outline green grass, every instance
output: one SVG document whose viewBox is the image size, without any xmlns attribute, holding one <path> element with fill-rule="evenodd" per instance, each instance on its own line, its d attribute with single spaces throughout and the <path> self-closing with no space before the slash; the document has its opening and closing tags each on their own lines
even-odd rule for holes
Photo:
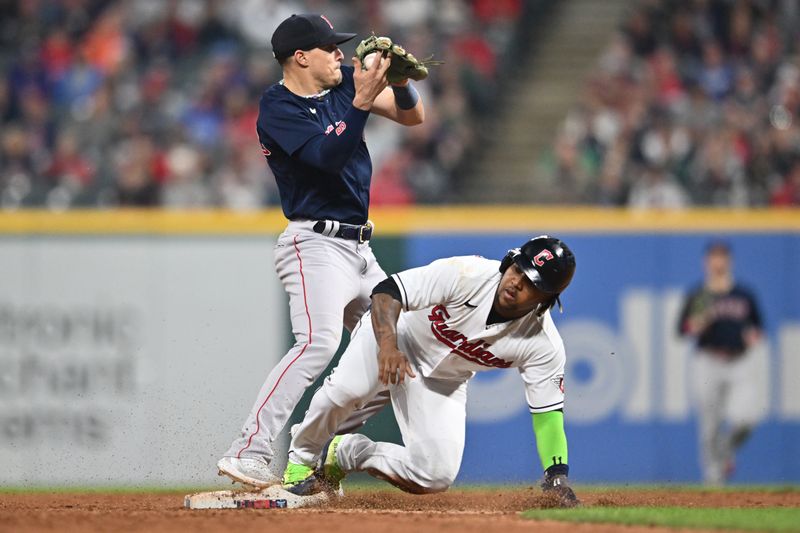
<svg viewBox="0 0 800 533">
<path fill-rule="evenodd" d="M 550 509 L 525 511 L 522 515 L 526 519 L 598 523 L 613 523 L 631 525 L 662 526 L 677 528 L 695 528 L 779 532 L 800 530 L 800 508 L 773 507 L 759 508 L 696 508 L 674 507 L 584 507 L 573 509 Z"/>
<path fill-rule="evenodd" d="M 570 484 L 577 492 L 598 494 L 596 493 L 618 492 L 667 491 L 709 493 L 727 493 L 748 492 L 779 493 L 800 492 L 800 485 L 754 484 L 735 484 L 718 487 L 711 487 L 700 484 L 628 484 L 622 485 L 590 484 Z"/>
</svg>

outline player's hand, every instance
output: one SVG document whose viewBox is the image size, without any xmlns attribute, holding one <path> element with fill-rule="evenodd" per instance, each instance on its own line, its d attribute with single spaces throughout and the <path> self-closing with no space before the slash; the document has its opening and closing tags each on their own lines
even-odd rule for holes
<svg viewBox="0 0 800 533">
<path fill-rule="evenodd" d="M 707 309 L 705 312 L 699 313 L 688 318 L 687 328 L 689 335 L 699 336 L 710 326 L 714 319 L 711 313 Z"/>
<path fill-rule="evenodd" d="M 686 323 L 686 327 L 687 333 L 694 336 L 698 335 L 707 327 L 708 323 L 707 318 L 703 315 L 690 316 Z"/>
<path fill-rule="evenodd" d="M 384 385 L 400 383 L 403 383 L 406 375 L 412 378 L 416 377 L 412 367 L 408 359 L 405 354 L 396 348 L 385 348 L 380 350 L 378 355 L 379 373 L 379 379 Z"/>
<path fill-rule="evenodd" d="M 378 95 L 388 86 L 387 72 L 391 63 L 391 56 L 384 53 L 376 56 L 369 68 L 366 70 L 362 70 L 360 61 L 357 57 L 353 57 L 354 69 L 355 96 L 353 100 L 353 106 L 361 110 L 369 111 Z"/>
<path fill-rule="evenodd" d="M 685 330 L 689 335 L 698 336 L 702 334 L 711 324 L 715 319 L 714 303 L 715 299 L 713 295 L 706 291 L 704 291 L 693 298 L 690 303 L 689 315 L 685 323 Z"/>
<path fill-rule="evenodd" d="M 743 332 L 743 336 L 746 348 L 750 348 L 756 344 L 760 341 L 762 336 L 761 331 L 757 328 L 751 327 L 747 327 Z"/>
</svg>

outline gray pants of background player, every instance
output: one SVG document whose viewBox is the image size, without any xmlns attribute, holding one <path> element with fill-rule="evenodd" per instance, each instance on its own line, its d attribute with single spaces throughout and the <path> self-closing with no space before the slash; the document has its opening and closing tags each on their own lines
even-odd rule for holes
<svg viewBox="0 0 800 533">
<path fill-rule="evenodd" d="M 340 344 L 343 324 L 350 332 L 370 305 L 370 294 L 375 285 L 387 277 L 378 264 L 368 243 L 324 236 L 313 231 L 314 221 L 292 221 L 279 237 L 275 247 L 275 265 L 277 273 L 289 297 L 290 315 L 295 344 L 268 375 L 242 428 L 241 436 L 234 441 L 224 456 L 235 457 L 262 457 L 270 461 L 274 453 L 272 444 L 285 425 L 306 389 L 317 379 L 331 361 Z M 390 401 L 387 393 L 367 403 L 342 424 L 341 432 L 349 432 L 360 426 L 370 416 Z"/>
<path fill-rule="evenodd" d="M 736 450 L 747 438 L 760 417 L 760 407 L 763 402 L 760 396 L 760 380 L 755 355 L 752 349 L 733 361 L 706 351 L 699 350 L 693 361 L 693 380 L 694 398 L 697 410 L 700 457 L 704 481 L 712 486 L 722 484 L 731 472 Z"/>
</svg>

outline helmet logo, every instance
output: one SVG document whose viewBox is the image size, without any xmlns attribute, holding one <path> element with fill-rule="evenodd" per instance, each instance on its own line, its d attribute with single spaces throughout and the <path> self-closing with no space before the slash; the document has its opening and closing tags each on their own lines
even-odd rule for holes
<svg viewBox="0 0 800 533">
<path fill-rule="evenodd" d="M 538 266 L 543 266 L 545 261 L 552 260 L 554 257 L 551 251 L 545 249 L 540 252 L 533 258 L 533 262 Z"/>
</svg>

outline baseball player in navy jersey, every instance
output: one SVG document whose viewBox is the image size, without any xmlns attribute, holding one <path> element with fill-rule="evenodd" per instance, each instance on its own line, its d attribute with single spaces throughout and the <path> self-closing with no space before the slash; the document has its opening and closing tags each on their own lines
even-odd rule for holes
<svg viewBox="0 0 800 533">
<path fill-rule="evenodd" d="M 372 292 L 372 309 L 365 314 L 340 362 L 314 396 L 302 424 L 294 427 L 288 463 L 284 476 L 284 489 L 303 496 L 327 490 L 336 491 L 345 473 L 363 471 L 409 492 L 419 494 L 445 491 L 452 484 L 458 472 L 464 448 L 467 384 L 475 372 L 513 367 L 519 370 L 532 416 L 538 451 L 545 474 L 543 488 L 554 493 L 565 507 L 577 504 L 577 498 L 567 484 L 567 443 L 563 425 L 565 348 L 549 312 L 573 277 L 576 259 L 567 246 L 560 240 L 542 235 L 509 252 L 501 262 L 476 256 L 448 258 L 395 274 L 378 284 Z M 342 423 L 379 393 L 389 391 L 404 445 L 373 441 L 360 433 L 334 436 Z"/>
<path fill-rule="evenodd" d="M 693 386 L 698 412 L 701 463 L 705 482 L 712 485 L 722 484 L 733 471 L 735 451 L 746 441 L 759 416 L 757 408 L 759 396 L 765 392 L 759 390 L 758 382 L 754 377 L 754 357 L 751 348 L 762 337 L 762 321 L 754 295 L 749 289 L 735 282 L 732 274 L 731 253 L 728 244 L 723 241 L 712 241 L 707 248 L 705 258 L 705 279 L 702 285 L 692 290 L 687 297 L 680 315 L 678 326 L 679 334 L 696 339 L 697 352 L 693 362 Z"/>
<path fill-rule="evenodd" d="M 364 128 L 370 114 L 378 114 L 405 126 L 417 125 L 424 120 L 423 102 L 409 81 L 389 86 L 386 76 L 392 57 L 377 57 L 365 71 L 354 57 L 354 67 L 342 65 L 343 55 L 338 45 L 353 38 L 356 34 L 336 32 L 328 19 L 316 13 L 290 16 L 277 27 L 271 39 L 274 55 L 282 67 L 283 79 L 266 90 L 261 97 L 257 130 L 264 155 L 275 177 L 288 227 L 279 237 L 275 249 L 276 271 L 289 297 L 290 315 L 295 344 L 267 376 L 239 436 L 217 464 L 220 473 L 236 481 L 263 488 L 280 480 L 268 467 L 273 455 L 272 443 L 284 426 L 304 391 L 326 368 L 340 344 L 343 326 L 351 330 L 368 307 L 371 289 L 386 276 L 375 259 L 369 243 L 374 226 L 368 221 L 371 162 L 364 138 Z M 357 426 L 389 400 L 384 394 L 355 414 L 341 429 Z"/>
</svg>

